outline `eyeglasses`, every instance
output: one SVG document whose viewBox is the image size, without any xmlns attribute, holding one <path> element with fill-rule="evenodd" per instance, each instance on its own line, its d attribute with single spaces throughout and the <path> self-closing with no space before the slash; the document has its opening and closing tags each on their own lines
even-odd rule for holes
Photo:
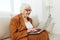
<svg viewBox="0 0 60 40">
<path fill-rule="evenodd" d="M 27 11 L 33 11 L 30 9 L 24 9 Z"/>
</svg>

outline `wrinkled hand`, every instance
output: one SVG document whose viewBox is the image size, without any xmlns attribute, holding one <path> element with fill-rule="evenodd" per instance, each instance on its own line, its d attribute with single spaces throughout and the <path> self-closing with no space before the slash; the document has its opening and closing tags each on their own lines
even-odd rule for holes
<svg viewBox="0 0 60 40">
<path fill-rule="evenodd" d="M 38 28 L 31 28 L 33 29 L 28 29 L 27 32 L 33 31 L 33 32 L 37 31 Z"/>
</svg>

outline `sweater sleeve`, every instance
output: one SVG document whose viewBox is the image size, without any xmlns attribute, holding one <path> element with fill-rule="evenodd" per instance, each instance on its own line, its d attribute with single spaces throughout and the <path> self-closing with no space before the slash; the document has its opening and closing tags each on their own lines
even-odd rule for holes
<svg viewBox="0 0 60 40">
<path fill-rule="evenodd" d="M 10 36 L 12 40 L 17 40 L 21 38 L 23 38 L 27 36 L 27 31 L 23 29 L 22 25 L 19 25 L 19 19 L 17 18 L 13 18 L 12 20 L 11 18 L 10 27 Z"/>
</svg>

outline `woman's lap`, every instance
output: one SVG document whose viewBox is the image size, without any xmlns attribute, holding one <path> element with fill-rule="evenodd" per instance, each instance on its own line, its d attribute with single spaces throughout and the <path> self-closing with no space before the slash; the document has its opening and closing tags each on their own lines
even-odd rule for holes
<svg viewBox="0 0 60 40">
<path fill-rule="evenodd" d="M 31 35 L 28 36 L 29 40 L 49 40 L 49 36 L 47 31 L 45 30 L 39 34 Z"/>
</svg>

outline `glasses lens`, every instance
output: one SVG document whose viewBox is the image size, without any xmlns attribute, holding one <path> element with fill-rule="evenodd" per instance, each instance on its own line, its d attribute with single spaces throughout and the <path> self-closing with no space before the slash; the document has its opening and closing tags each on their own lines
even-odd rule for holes
<svg viewBox="0 0 60 40">
<path fill-rule="evenodd" d="M 27 11 L 31 11 L 31 9 L 24 9 Z"/>
</svg>

